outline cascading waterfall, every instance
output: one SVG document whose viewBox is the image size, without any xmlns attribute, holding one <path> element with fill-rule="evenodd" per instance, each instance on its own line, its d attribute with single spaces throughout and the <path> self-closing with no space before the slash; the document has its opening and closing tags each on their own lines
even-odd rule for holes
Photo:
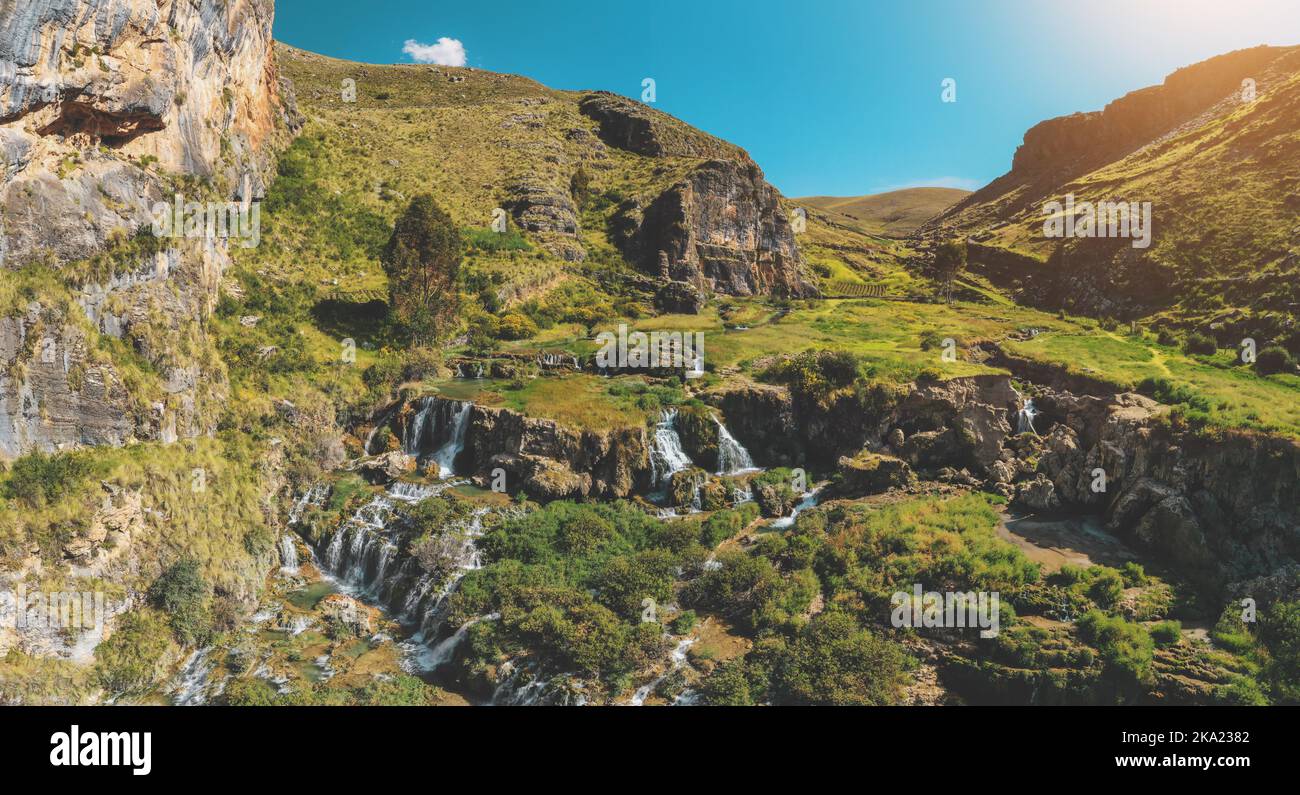
<svg viewBox="0 0 1300 795">
<path fill-rule="evenodd" d="M 451 660 L 456 650 L 464 640 L 470 628 L 483 621 L 500 619 L 500 613 L 493 613 L 471 619 L 460 626 L 454 633 L 432 648 L 426 647 L 426 651 L 417 656 L 416 661 L 420 669 L 427 672 L 432 672 Z"/>
<path fill-rule="evenodd" d="M 320 507 L 330 492 L 329 484 L 321 483 L 308 488 L 291 508 L 288 515 L 288 524 L 292 526 L 299 523 L 309 506 Z"/>
<path fill-rule="evenodd" d="M 655 488 L 666 489 L 669 485 L 673 474 L 693 466 L 693 462 L 682 449 L 681 441 L 675 426 L 677 412 L 674 408 L 662 411 L 660 422 L 656 425 L 650 455 L 653 479 Z"/>
<path fill-rule="evenodd" d="M 178 706 L 201 706 L 221 695 L 225 687 L 225 678 L 214 682 L 211 676 L 217 663 L 212 658 L 213 648 L 209 646 L 197 650 L 190 655 L 182 666 L 171 687 L 172 704 Z"/>
<path fill-rule="evenodd" d="M 718 458 L 719 468 L 717 474 L 722 475 L 732 475 L 756 470 L 753 460 L 746 448 L 731 434 L 725 425 L 715 414 L 711 416 L 717 426 L 719 439 L 718 444 Z"/>
<path fill-rule="evenodd" d="M 327 541 L 321 541 L 320 556 L 324 568 L 345 592 L 379 605 L 413 631 L 409 639 L 401 645 L 409 652 L 403 666 L 414 672 L 434 670 L 449 659 L 473 622 L 464 626 L 447 639 L 435 644 L 443 630 L 448 600 L 466 573 L 482 566 L 476 540 L 483 534 L 483 519 L 491 509 L 482 506 L 455 525 L 442 528 L 449 543 L 445 549 L 452 573 L 435 574 L 425 571 L 416 557 L 400 554 L 408 542 L 409 529 L 400 518 L 396 507 L 401 503 L 412 504 L 437 495 L 463 481 L 445 481 L 433 486 L 398 483 L 357 510 Z M 484 616 L 475 621 L 496 617 Z"/>
<path fill-rule="evenodd" d="M 431 398 L 422 398 L 414 417 L 404 430 L 402 438 L 402 451 L 409 455 L 419 455 L 424 444 L 430 417 L 436 406 L 436 402 Z"/>
<path fill-rule="evenodd" d="M 686 638 L 678 643 L 670 655 L 670 668 L 651 682 L 637 689 L 628 704 L 632 706 L 642 706 L 645 700 L 664 680 L 677 671 L 685 664 L 688 649 L 696 642 L 696 638 Z"/>
<path fill-rule="evenodd" d="M 294 574 L 298 572 L 300 563 L 296 545 L 293 536 L 288 533 L 284 533 L 281 538 L 279 547 L 279 551 L 281 559 L 281 572 L 288 574 Z"/>
<path fill-rule="evenodd" d="M 808 510 L 818 505 L 819 495 L 823 487 L 818 486 L 804 494 L 801 500 L 795 507 L 790 516 L 779 518 L 772 522 L 771 527 L 778 529 L 791 528 L 801 512 Z"/>
<path fill-rule="evenodd" d="M 454 412 L 450 421 L 450 439 L 433 454 L 432 458 L 439 466 L 442 479 L 450 478 L 454 473 L 454 463 L 456 459 L 464 449 L 466 433 L 473 403 L 465 402 L 453 404 Z"/>
<path fill-rule="evenodd" d="M 1018 414 L 1017 433 L 1021 434 L 1026 433 L 1032 433 L 1036 436 L 1038 435 L 1033 423 L 1034 418 L 1040 413 L 1036 410 L 1032 397 L 1024 400 L 1023 404 Z"/>
<path fill-rule="evenodd" d="M 454 475 L 454 462 L 463 450 L 470 416 L 473 404 L 466 401 L 453 401 L 427 396 L 418 401 L 414 415 L 403 431 L 401 442 L 403 452 L 409 455 L 434 461 L 439 465 L 441 478 L 446 479 Z"/>
</svg>

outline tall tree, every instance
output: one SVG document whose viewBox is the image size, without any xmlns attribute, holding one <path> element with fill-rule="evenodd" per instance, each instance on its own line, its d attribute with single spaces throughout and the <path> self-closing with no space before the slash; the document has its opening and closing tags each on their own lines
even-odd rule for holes
<svg viewBox="0 0 1300 795">
<path fill-rule="evenodd" d="M 448 214 L 437 205 L 431 196 L 424 194 L 413 198 L 403 215 L 398 218 L 391 236 L 382 254 L 381 261 L 389 282 L 390 305 L 399 321 L 409 329 L 415 344 L 432 344 L 449 332 L 456 317 L 458 306 L 457 276 L 460 268 L 461 242 L 459 232 Z"/>
<path fill-rule="evenodd" d="M 937 279 L 943 286 L 943 292 L 945 299 L 948 303 L 952 302 L 953 285 L 956 279 L 965 268 L 967 263 L 967 248 L 964 241 L 953 239 L 945 242 L 939 246 L 935 254 L 934 267 Z"/>
</svg>

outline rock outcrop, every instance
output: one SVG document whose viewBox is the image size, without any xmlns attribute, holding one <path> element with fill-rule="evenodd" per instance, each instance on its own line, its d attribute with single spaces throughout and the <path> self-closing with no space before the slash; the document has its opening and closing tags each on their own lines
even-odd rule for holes
<svg viewBox="0 0 1300 795">
<path fill-rule="evenodd" d="M 6 158 L 0 177 L 0 268 L 48 270 L 67 293 L 60 295 L 42 287 L 37 299 L 9 309 L 0 322 L 0 456 L 92 444 L 122 444 L 132 439 L 168 441 L 215 430 L 215 406 L 224 398 L 226 377 L 204 328 L 228 260 L 227 241 L 148 237 L 154 204 L 175 199 L 168 172 L 203 177 L 209 187 L 184 202 L 260 197 L 279 136 L 298 122 L 290 100 L 284 99 L 271 55 L 271 0 L 39 0 L 0 7 L 0 147 Z M 95 340 L 100 334 L 121 339 L 147 362 L 153 372 L 137 373 Z"/>
<path fill-rule="evenodd" d="M 647 273 L 658 274 L 661 253 L 668 258 L 668 279 L 690 283 L 702 290 L 733 295 L 769 294 L 800 297 L 818 293 L 799 251 L 789 217 L 782 206 L 780 194 L 764 178 L 759 167 L 747 160 L 709 160 L 643 207 L 629 202 L 620 208 L 618 243 L 628 259 Z"/>
</svg>

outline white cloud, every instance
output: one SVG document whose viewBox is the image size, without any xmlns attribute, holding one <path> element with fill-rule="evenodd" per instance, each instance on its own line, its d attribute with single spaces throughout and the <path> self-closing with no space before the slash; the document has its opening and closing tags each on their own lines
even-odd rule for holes
<svg viewBox="0 0 1300 795">
<path fill-rule="evenodd" d="M 466 66 L 466 49 L 460 40 L 444 37 L 440 37 L 435 44 L 424 44 L 412 39 L 406 40 L 403 47 L 403 52 L 409 55 L 415 62 L 459 67 Z"/>
</svg>

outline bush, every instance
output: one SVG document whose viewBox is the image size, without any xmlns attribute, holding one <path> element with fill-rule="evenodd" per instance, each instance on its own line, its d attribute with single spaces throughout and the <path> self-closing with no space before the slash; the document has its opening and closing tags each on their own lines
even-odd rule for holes
<svg viewBox="0 0 1300 795">
<path fill-rule="evenodd" d="M 1118 602 L 1122 595 L 1124 584 L 1120 574 L 1113 569 L 1104 568 L 1094 574 L 1087 592 L 1089 597 L 1100 606 L 1104 608 L 1110 608 Z"/>
<path fill-rule="evenodd" d="M 677 635 L 683 635 L 689 633 L 694 627 L 697 622 L 697 616 L 694 610 L 686 610 L 677 615 L 670 623 L 670 630 Z"/>
<path fill-rule="evenodd" d="M 1292 373 L 1296 372 L 1296 362 L 1289 352 L 1280 346 L 1273 345 L 1265 348 L 1258 354 L 1255 365 L 1256 371 L 1262 374 Z"/>
<path fill-rule="evenodd" d="M 899 703 L 906 658 L 901 645 L 860 628 L 848 614 L 832 611 L 819 614 L 777 658 L 772 685 L 777 703 L 804 705 L 887 705 Z"/>
<path fill-rule="evenodd" d="M 110 638 L 95 649 L 96 675 L 101 685 L 113 695 L 131 695 L 143 693 L 153 686 L 166 674 L 168 659 L 173 646 L 165 619 L 152 609 L 130 611 L 120 622 Z"/>
<path fill-rule="evenodd" d="M 74 453 L 63 453 L 47 454 L 40 452 L 33 452 L 14 461 L 3 491 L 6 498 L 17 500 L 32 508 L 38 508 L 48 503 L 57 501 L 83 483 L 90 474 L 92 467 L 84 457 Z"/>
<path fill-rule="evenodd" d="M 184 558 L 165 571 L 152 585 L 148 593 L 151 604 L 167 614 L 170 625 L 177 639 L 184 645 L 197 645 L 205 641 L 211 632 L 210 587 L 202 575 L 198 561 L 192 558 Z"/>
<path fill-rule="evenodd" d="M 1191 332 L 1185 339 L 1183 345 L 1183 351 L 1189 354 L 1208 355 L 1212 355 L 1216 353 L 1218 348 L 1215 340 L 1208 335 L 1198 332 Z"/>
<path fill-rule="evenodd" d="M 536 335 L 539 330 L 535 321 L 526 315 L 516 312 L 511 312 L 501 318 L 496 331 L 498 338 L 509 340 L 520 340 L 530 338 Z"/>
<path fill-rule="evenodd" d="M 1151 679 L 1154 645 L 1150 634 L 1140 625 L 1128 622 L 1121 618 L 1107 616 L 1099 611 L 1093 610 L 1081 617 L 1076 624 L 1081 638 L 1087 643 L 1097 649 L 1106 665 L 1109 673 L 1122 684 L 1131 685 L 1143 684 Z"/>
<path fill-rule="evenodd" d="M 1128 561 L 1122 566 L 1121 573 L 1125 584 L 1129 587 L 1138 587 L 1145 586 L 1148 582 L 1148 578 L 1142 565 L 1133 561 Z"/>
<path fill-rule="evenodd" d="M 1181 640 L 1182 634 L 1181 622 L 1169 620 L 1157 624 L 1151 627 L 1149 631 L 1152 639 L 1158 647 L 1168 647 L 1176 644 Z"/>
</svg>

